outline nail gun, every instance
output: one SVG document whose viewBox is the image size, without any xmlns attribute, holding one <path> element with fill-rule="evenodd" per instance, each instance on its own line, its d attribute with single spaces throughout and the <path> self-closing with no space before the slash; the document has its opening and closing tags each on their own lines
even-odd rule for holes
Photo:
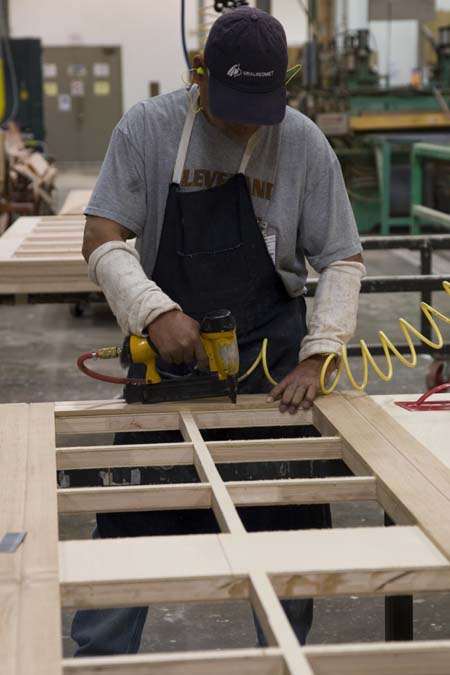
<svg viewBox="0 0 450 675">
<path fill-rule="evenodd" d="M 209 362 L 210 372 L 206 373 L 194 368 L 193 372 L 186 376 L 162 379 L 157 367 L 158 351 L 149 338 L 132 335 L 126 337 L 122 347 L 108 347 L 84 354 L 79 357 L 77 363 L 81 371 L 90 376 L 104 381 L 124 384 L 124 398 L 129 403 L 150 403 L 227 395 L 236 404 L 239 366 L 239 353 L 236 334 L 236 324 L 234 318 L 229 310 L 217 310 L 208 313 L 201 322 L 200 334 Z M 89 359 L 107 359 L 120 357 L 122 365 L 126 367 L 132 364 L 144 364 L 146 369 L 145 378 L 120 378 L 102 374 L 88 368 L 84 362 Z"/>
</svg>

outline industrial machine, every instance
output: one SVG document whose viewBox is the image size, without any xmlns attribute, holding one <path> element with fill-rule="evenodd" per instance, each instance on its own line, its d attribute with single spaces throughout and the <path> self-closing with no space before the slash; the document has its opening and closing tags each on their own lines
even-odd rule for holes
<svg viewBox="0 0 450 675">
<path fill-rule="evenodd" d="M 303 53 L 303 81 L 292 81 L 290 89 L 290 102 L 314 120 L 327 136 L 340 159 L 346 183 L 360 232 L 372 231 L 377 225 L 381 225 L 381 235 L 389 234 L 394 227 L 412 228 L 411 209 L 411 171 L 410 154 L 412 144 L 418 141 L 445 143 L 450 142 L 450 26 L 440 27 L 438 40 L 431 40 L 436 54 L 436 65 L 432 68 L 428 84 L 419 81 L 408 87 L 390 87 L 386 77 L 380 75 L 376 69 L 376 52 L 371 46 L 370 31 L 363 29 L 336 36 L 326 44 L 320 43 L 314 38 L 306 44 Z M 425 192 L 428 196 L 427 206 L 434 206 L 433 199 L 449 203 L 448 180 L 441 183 L 440 194 L 436 196 L 436 175 L 431 163 L 424 172 Z M 448 171 L 450 167 L 440 166 L 440 174 Z"/>
</svg>

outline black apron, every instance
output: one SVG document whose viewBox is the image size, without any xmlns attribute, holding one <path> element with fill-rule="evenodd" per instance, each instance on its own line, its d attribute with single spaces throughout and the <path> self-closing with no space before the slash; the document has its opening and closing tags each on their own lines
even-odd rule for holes
<svg viewBox="0 0 450 675">
<path fill-rule="evenodd" d="M 275 380 L 279 381 L 297 366 L 299 346 L 306 332 L 306 309 L 304 299 L 289 296 L 274 266 L 258 224 L 244 174 L 245 169 L 258 138 L 258 131 L 250 140 L 244 153 L 239 172 L 222 185 L 198 191 L 187 192 L 180 189 L 180 182 L 195 116 L 191 112 L 187 115 L 172 181 L 169 189 L 157 258 L 152 278 L 165 293 L 180 305 L 185 313 L 200 322 L 208 311 L 227 307 L 236 318 L 241 372 L 246 371 L 258 355 L 264 338 L 268 338 L 268 367 Z M 152 512 L 113 514 L 98 514 L 100 536 L 123 536 L 163 534 L 193 531 L 204 531 L 203 517 L 198 511 L 172 512 L 160 512 L 162 521 Z M 320 528 L 330 526 L 330 511 L 327 505 L 289 505 L 257 508 L 243 508 L 239 511 L 248 530 Z M 323 477 L 326 473 L 326 462 L 264 462 L 247 464 L 223 465 L 220 469 L 224 480 L 249 480 L 269 478 Z M 191 473 L 186 467 L 172 467 L 172 476 L 163 468 L 141 469 L 142 483 L 175 481 L 189 482 Z M 239 386 L 239 393 L 257 393 L 270 391 L 272 385 L 267 381 L 261 365 Z M 174 439 L 154 433 L 117 434 L 115 443 L 167 442 Z M 210 439 L 219 438 L 221 431 L 210 430 Z M 134 365 L 131 376 L 142 376 L 140 369 Z M 263 429 L 250 437 L 267 436 L 267 430 Z M 236 430 L 237 438 L 243 438 L 242 430 Z M 121 469 L 119 481 L 124 481 Z"/>
</svg>

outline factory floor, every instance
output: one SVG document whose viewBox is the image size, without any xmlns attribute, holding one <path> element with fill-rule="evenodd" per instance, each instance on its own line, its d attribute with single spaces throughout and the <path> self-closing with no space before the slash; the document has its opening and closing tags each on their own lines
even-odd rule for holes
<svg viewBox="0 0 450 675">
<path fill-rule="evenodd" d="M 91 305 L 81 318 L 72 317 L 69 305 L 35 305 L 1 306 L 0 339 L 2 346 L 2 365 L 0 373 L 0 403 L 100 399 L 107 399 L 119 395 L 119 387 L 90 379 L 76 369 L 75 360 L 80 353 L 103 346 L 121 344 L 121 334 L 111 313 L 104 304 Z M 255 645 L 256 637 L 249 604 L 234 602 L 202 605 L 158 605 L 150 609 L 141 646 L 141 652 L 250 647 Z M 382 640 L 384 635 L 384 599 L 352 597 L 335 600 L 319 599 L 315 604 L 315 617 L 309 643 L 321 643 Z M 419 294 L 398 293 L 386 295 L 366 295 L 361 298 L 357 336 L 374 342 L 378 330 L 384 329 L 394 341 L 402 339 L 397 319 L 402 316 L 419 326 Z M 414 597 L 414 631 L 416 639 L 450 639 L 450 598 L 444 594 Z M 396 363 L 392 382 L 386 384 L 372 377 L 367 391 L 371 394 L 392 393 L 423 393 L 426 372 L 431 362 L 431 357 L 421 356 L 417 367 L 413 371 Z M 367 251 L 366 260 L 369 274 L 414 274 L 419 272 L 417 253 Z M 383 514 L 377 506 L 365 503 L 333 506 L 334 527 L 383 525 Z M 64 168 L 58 176 L 58 204 L 62 203 L 69 189 L 88 188 L 94 184 L 98 167 Z M 60 539 L 89 538 L 95 522 L 93 514 L 89 516 L 61 516 L 60 521 Z M 63 613 L 63 646 L 66 657 L 72 655 L 75 646 L 70 637 L 72 613 Z M 450 268 L 450 252 L 435 256 L 435 273 L 445 274 Z M 442 293 L 434 293 L 435 305 L 450 315 L 450 299 Z M 351 361 L 359 378 L 361 372 L 360 361 L 356 358 Z M 81 439 L 64 437 L 64 445 L 77 444 Z M 446 342 L 450 341 L 450 329 L 447 325 L 443 331 Z M 110 437 L 104 437 L 99 442 L 110 442 Z M 118 366 L 114 363 L 109 369 L 110 373 Z M 83 444 L 91 442 L 84 436 Z"/>
</svg>

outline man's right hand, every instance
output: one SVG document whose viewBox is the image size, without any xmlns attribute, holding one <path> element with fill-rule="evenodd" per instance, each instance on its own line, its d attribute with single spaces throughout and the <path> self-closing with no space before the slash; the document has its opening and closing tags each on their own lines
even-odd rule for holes
<svg viewBox="0 0 450 675">
<path fill-rule="evenodd" d="M 173 310 L 164 313 L 157 317 L 147 328 L 148 334 L 151 340 L 157 348 L 161 356 L 165 360 L 176 364 L 196 362 L 200 369 L 208 369 L 209 361 L 200 336 L 200 327 L 199 323 L 179 310 Z"/>
</svg>

